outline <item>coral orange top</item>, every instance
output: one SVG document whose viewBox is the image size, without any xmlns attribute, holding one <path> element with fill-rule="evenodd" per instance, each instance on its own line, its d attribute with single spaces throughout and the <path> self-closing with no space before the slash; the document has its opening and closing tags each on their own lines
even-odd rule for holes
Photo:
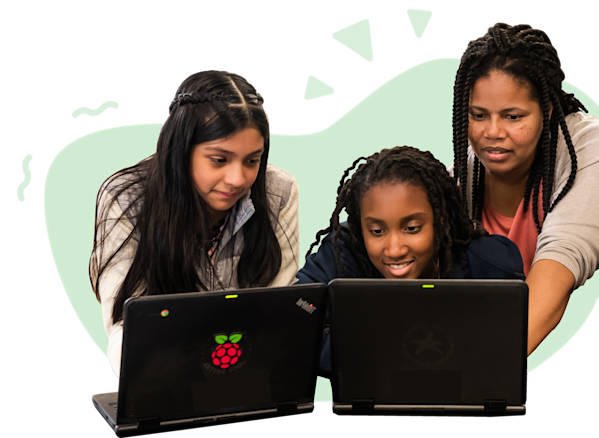
<svg viewBox="0 0 599 438">
<path fill-rule="evenodd" d="M 508 238 L 516 244 L 521 254 L 523 262 L 525 276 L 528 276 L 534 257 L 536 250 L 538 236 L 539 234 L 533 216 L 532 195 L 526 212 L 523 211 L 524 203 L 524 199 L 520 202 L 514 218 L 504 216 L 495 211 L 485 202 L 482 217 L 482 226 L 491 234 L 498 234 Z M 538 206 L 538 215 L 542 227 L 543 221 L 543 216 L 542 199 L 539 199 Z"/>
</svg>

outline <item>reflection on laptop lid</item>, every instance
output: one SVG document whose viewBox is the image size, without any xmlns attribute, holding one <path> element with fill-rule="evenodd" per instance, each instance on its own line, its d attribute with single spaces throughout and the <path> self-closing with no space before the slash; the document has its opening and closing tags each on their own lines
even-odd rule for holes
<svg viewBox="0 0 599 438">
<path fill-rule="evenodd" d="M 129 300 L 125 303 L 123 345 L 119 393 L 94 395 L 92 402 L 119 436 L 133 435 L 307 412 L 312 411 L 326 300 L 326 284 L 317 284 L 277 288 L 264 288 L 142 297 Z"/>
<path fill-rule="evenodd" d="M 528 286 L 521 280 L 376 280 L 346 279 L 332 281 L 329 285 L 332 365 L 333 411 L 338 414 L 455 415 L 523 415 L 525 411 L 526 389 Z"/>
</svg>

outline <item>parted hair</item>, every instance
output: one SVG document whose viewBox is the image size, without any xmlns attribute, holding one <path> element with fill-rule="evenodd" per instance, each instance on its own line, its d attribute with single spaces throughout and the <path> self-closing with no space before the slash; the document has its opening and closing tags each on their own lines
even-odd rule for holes
<svg viewBox="0 0 599 438">
<path fill-rule="evenodd" d="M 341 251 L 338 240 L 342 240 L 345 247 L 353 253 L 362 271 L 362 275 L 371 278 L 377 276 L 377 270 L 370 261 L 365 248 L 361 225 L 361 202 L 372 188 L 381 184 L 410 184 L 423 190 L 427 195 L 433 211 L 434 244 L 433 273 L 434 278 L 448 278 L 452 272 L 452 251 L 467 247 L 472 240 L 487 234 L 469 218 L 464 208 L 458 187 L 442 163 L 435 159 L 431 153 L 407 146 L 383 150 L 368 157 L 360 157 L 343 173 L 337 192 L 336 207 L 331 217 L 329 226 L 316 234 L 316 241 L 310 246 L 306 258 L 324 235 L 334 231 L 333 244 L 337 266 L 342 277 L 346 275 L 341 259 Z M 345 209 L 348 216 L 347 227 L 341 225 L 339 215 Z M 347 177 L 356 168 L 352 176 Z"/>
<path fill-rule="evenodd" d="M 538 213 L 538 200 L 541 195 L 544 219 L 569 191 L 575 179 L 577 170 L 577 158 L 564 116 L 586 108 L 572 95 L 562 91 L 562 82 L 565 77 L 557 52 L 545 32 L 524 25 L 510 26 L 501 22 L 488 29 L 487 35 L 470 42 L 461 59 L 454 86 L 453 121 L 454 175 L 460 186 L 462 198 L 466 201 L 468 168 L 467 162 L 469 110 L 471 90 L 478 79 L 487 76 L 493 71 L 500 71 L 529 88 L 531 98 L 539 103 L 543 116 L 543 130 L 537 146 L 535 159 L 530 170 L 524 194 L 524 212 L 528 207 L 532 195 L 533 205 L 533 217 L 539 233 L 541 229 Z M 571 160 L 571 173 L 565 186 L 552 204 L 550 202 L 553 192 L 555 165 L 558 135 L 559 127 L 566 142 Z M 485 168 L 475 156 L 472 180 L 472 210 L 469 215 L 477 221 L 481 220 L 484 201 Z"/>
<path fill-rule="evenodd" d="M 256 128 L 265 140 L 257 177 L 249 193 L 256 211 L 242 229 L 243 248 L 237 266 L 237 282 L 240 288 L 265 286 L 273 280 L 281 267 L 281 249 L 272 227 L 266 189 L 266 172 L 269 150 L 269 123 L 262 105 L 263 99 L 249 83 L 239 75 L 218 71 L 206 71 L 189 76 L 180 86 L 169 108 L 169 115 L 160 133 L 155 154 L 132 167 L 121 170 L 109 178 L 101 188 L 97 198 L 94 247 L 90 264 L 90 278 L 96 297 L 100 300 L 100 276 L 114 263 L 129 256 L 124 249 L 132 239 L 138 244 L 131 266 L 117 292 L 112 314 L 113 322 L 121 320 L 124 302 L 132 296 L 165 294 L 220 289 L 222 285 L 207 254 L 211 222 L 206 203 L 198 193 L 191 174 L 191 158 L 194 147 L 201 143 L 227 138 L 246 128 Z M 133 223 L 133 231 L 113 250 L 108 250 L 114 239 L 110 232 L 124 218 Z M 120 217 L 114 217 L 110 210 L 118 200 L 123 213 Z M 235 241 L 226 248 L 235 248 Z"/>
</svg>

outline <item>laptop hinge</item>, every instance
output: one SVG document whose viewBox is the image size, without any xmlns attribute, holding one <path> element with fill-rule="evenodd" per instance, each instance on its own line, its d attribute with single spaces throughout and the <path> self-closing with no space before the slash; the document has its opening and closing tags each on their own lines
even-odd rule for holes
<svg viewBox="0 0 599 438">
<path fill-rule="evenodd" d="M 352 410 L 357 411 L 373 411 L 374 409 L 374 399 L 353 399 L 352 402 Z"/>
<path fill-rule="evenodd" d="M 289 401 L 287 402 L 279 402 L 277 405 L 277 413 L 293 413 L 298 411 L 297 401 Z"/>
<path fill-rule="evenodd" d="M 505 400 L 499 400 L 487 399 L 484 403 L 484 408 L 485 412 L 490 412 L 505 413 L 506 411 L 507 405 L 507 401 Z"/>
<path fill-rule="evenodd" d="M 156 429 L 160 427 L 160 417 L 158 416 L 152 416 L 154 417 L 150 417 L 140 418 L 138 421 L 138 430 Z"/>
</svg>

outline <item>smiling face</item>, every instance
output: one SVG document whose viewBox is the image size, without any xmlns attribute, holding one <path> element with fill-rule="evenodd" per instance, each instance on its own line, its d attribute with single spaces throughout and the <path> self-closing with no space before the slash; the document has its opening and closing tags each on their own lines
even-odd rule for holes
<svg viewBox="0 0 599 438">
<path fill-rule="evenodd" d="M 469 123 L 469 139 L 476 155 L 489 172 L 500 177 L 521 180 L 527 176 L 534 161 L 537 147 L 543 128 L 543 116 L 539 103 L 531 97 L 531 91 L 526 85 L 499 71 L 495 70 L 477 80 L 471 92 Z"/>
<path fill-rule="evenodd" d="M 259 171 L 260 158 L 264 150 L 264 139 L 258 130 L 254 128 L 247 128 L 228 138 L 198 144 L 194 147 L 191 158 L 191 174 L 199 194 L 208 206 L 209 213 L 213 224 L 217 223 L 237 201 L 247 193 L 256 179 Z"/>
<path fill-rule="evenodd" d="M 362 234 L 369 259 L 381 274 L 388 279 L 406 279 L 429 278 L 433 271 L 432 262 L 434 254 L 434 218 L 432 208 L 427 195 L 423 190 L 408 183 L 383 183 L 375 186 L 364 194 L 360 205 Z"/>
</svg>

